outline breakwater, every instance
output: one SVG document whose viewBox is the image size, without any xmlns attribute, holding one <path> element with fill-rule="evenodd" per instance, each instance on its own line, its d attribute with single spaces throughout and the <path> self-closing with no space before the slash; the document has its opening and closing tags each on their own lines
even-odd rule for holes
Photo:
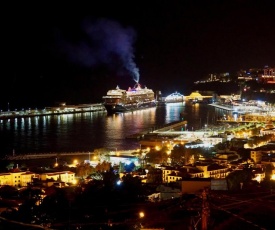
<svg viewBox="0 0 275 230">
<path fill-rule="evenodd" d="M 55 152 L 51 153 L 38 153 L 22 154 L 18 155 L 14 154 L 10 155 L 7 155 L 1 159 L 4 160 L 25 160 L 40 159 L 55 158 L 59 158 L 65 156 L 89 156 L 89 155 L 94 153 L 90 152 L 70 152 L 62 153 L 58 152 Z"/>
<path fill-rule="evenodd" d="M 40 153 L 34 153 L 15 155 L 17 154 L 7 155 L 1 160 L 27 160 L 44 159 L 53 158 L 72 157 L 83 156 L 87 156 L 87 159 L 89 159 L 93 157 L 94 154 L 95 156 L 95 152 L 91 151 L 86 151 L 82 152 L 60 152 Z M 105 155 L 107 151 L 109 156 L 115 156 L 113 155 L 120 156 L 132 156 L 137 153 L 137 149 L 119 150 L 116 148 L 114 149 L 106 149 L 105 151 Z"/>
<path fill-rule="evenodd" d="M 80 113 L 89 112 L 106 111 L 106 110 L 103 104 L 99 103 L 95 104 L 90 104 L 70 105 L 62 105 L 54 107 L 45 107 L 45 109 L 32 109 L 17 111 L 18 110 L 12 111 L 1 111 L 0 114 L 0 120 L 8 119 L 23 118 L 40 116 L 57 115 L 65 114 Z"/>
</svg>

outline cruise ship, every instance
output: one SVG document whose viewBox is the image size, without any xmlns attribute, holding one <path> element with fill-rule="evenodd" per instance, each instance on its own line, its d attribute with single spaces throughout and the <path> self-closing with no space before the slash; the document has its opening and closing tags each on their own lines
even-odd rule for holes
<svg viewBox="0 0 275 230">
<path fill-rule="evenodd" d="M 155 95 L 153 90 L 146 87 L 142 88 L 140 84 L 138 82 L 133 88 L 129 87 L 128 90 L 126 90 L 120 89 L 117 85 L 116 89 L 112 89 L 107 92 L 107 95 L 103 96 L 103 104 L 109 114 L 125 112 L 143 109 L 148 108 L 155 107 L 156 105 Z"/>
<path fill-rule="evenodd" d="M 177 92 L 170 94 L 169 96 L 165 97 L 164 101 L 166 102 L 164 103 L 173 103 L 184 102 L 185 100 L 184 95 L 181 94 Z"/>
</svg>

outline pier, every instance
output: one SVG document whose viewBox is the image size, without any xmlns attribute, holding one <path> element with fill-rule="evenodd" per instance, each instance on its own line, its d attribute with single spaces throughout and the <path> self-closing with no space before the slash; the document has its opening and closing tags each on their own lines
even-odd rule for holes
<svg viewBox="0 0 275 230">
<path fill-rule="evenodd" d="M 143 138 L 147 135 L 152 134 L 162 133 L 174 130 L 175 129 L 179 129 L 184 127 L 184 129 L 186 129 L 187 121 L 177 121 L 165 125 L 159 128 L 151 128 L 150 130 L 146 131 L 145 131 L 138 133 L 133 134 L 126 137 L 128 139 L 139 139 Z"/>
</svg>

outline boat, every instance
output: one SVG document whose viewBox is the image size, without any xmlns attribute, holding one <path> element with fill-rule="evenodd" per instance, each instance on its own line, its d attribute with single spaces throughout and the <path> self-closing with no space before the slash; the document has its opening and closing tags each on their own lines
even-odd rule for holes
<svg viewBox="0 0 275 230">
<path fill-rule="evenodd" d="M 128 90 L 124 90 L 119 88 L 119 86 L 116 87 L 116 89 L 112 89 L 107 92 L 107 95 L 103 96 L 103 104 L 109 114 L 119 113 L 138 110 L 147 108 L 156 107 L 156 105 L 155 94 L 153 90 L 146 87 L 142 88 L 140 84 L 138 82 L 133 88 L 129 87 Z"/>
<path fill-rule="evenodd" d="M 165 97 L 164 101 L 166 102 L 164 103 L 173 103 L 184 102 L 185 100 L 184 95 L 181 94 L 177 92 L 170 94 L 169 96 Z"/>
</svg>

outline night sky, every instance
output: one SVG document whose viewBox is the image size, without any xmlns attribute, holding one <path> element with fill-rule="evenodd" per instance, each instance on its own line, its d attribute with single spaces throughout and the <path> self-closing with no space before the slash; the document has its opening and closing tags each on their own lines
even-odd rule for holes
<svg viewBox="0 0 275 230">
<path fill-rule="evenodd" d="M 3 20 L 1 22 L 2 42 L 1 51 L 2 61 L 1 76 L 0 109 L 6 110 L 9 103 L 10 109 L 29 107 L 52 106 L 55 102 L 64 101 L 70 104 L 90 103 L 99 102 L 108 89 L 114 88 L 118 85 L 126 89 L 135 85 L 135 81 L 154 90 L 160 90 L 164 96 L 176 91 L 184 93 L 191 83 L 210 73 L 229 72 L 233 75 L 238 69 L 261 68 L 267 65 L 275 68 L 275 6 L 274 1 L 259 0 L 259 1 L 248 0 L 214 1 L 176 0 L 174 1 L 128 1 L 124 4 L 120 3 L 125 1 L 93 1 L 53 3 L 46 1 L 40 1 L 34 4 L 17 4 L 13 3 L 2 7 Z"/>
</svg>

